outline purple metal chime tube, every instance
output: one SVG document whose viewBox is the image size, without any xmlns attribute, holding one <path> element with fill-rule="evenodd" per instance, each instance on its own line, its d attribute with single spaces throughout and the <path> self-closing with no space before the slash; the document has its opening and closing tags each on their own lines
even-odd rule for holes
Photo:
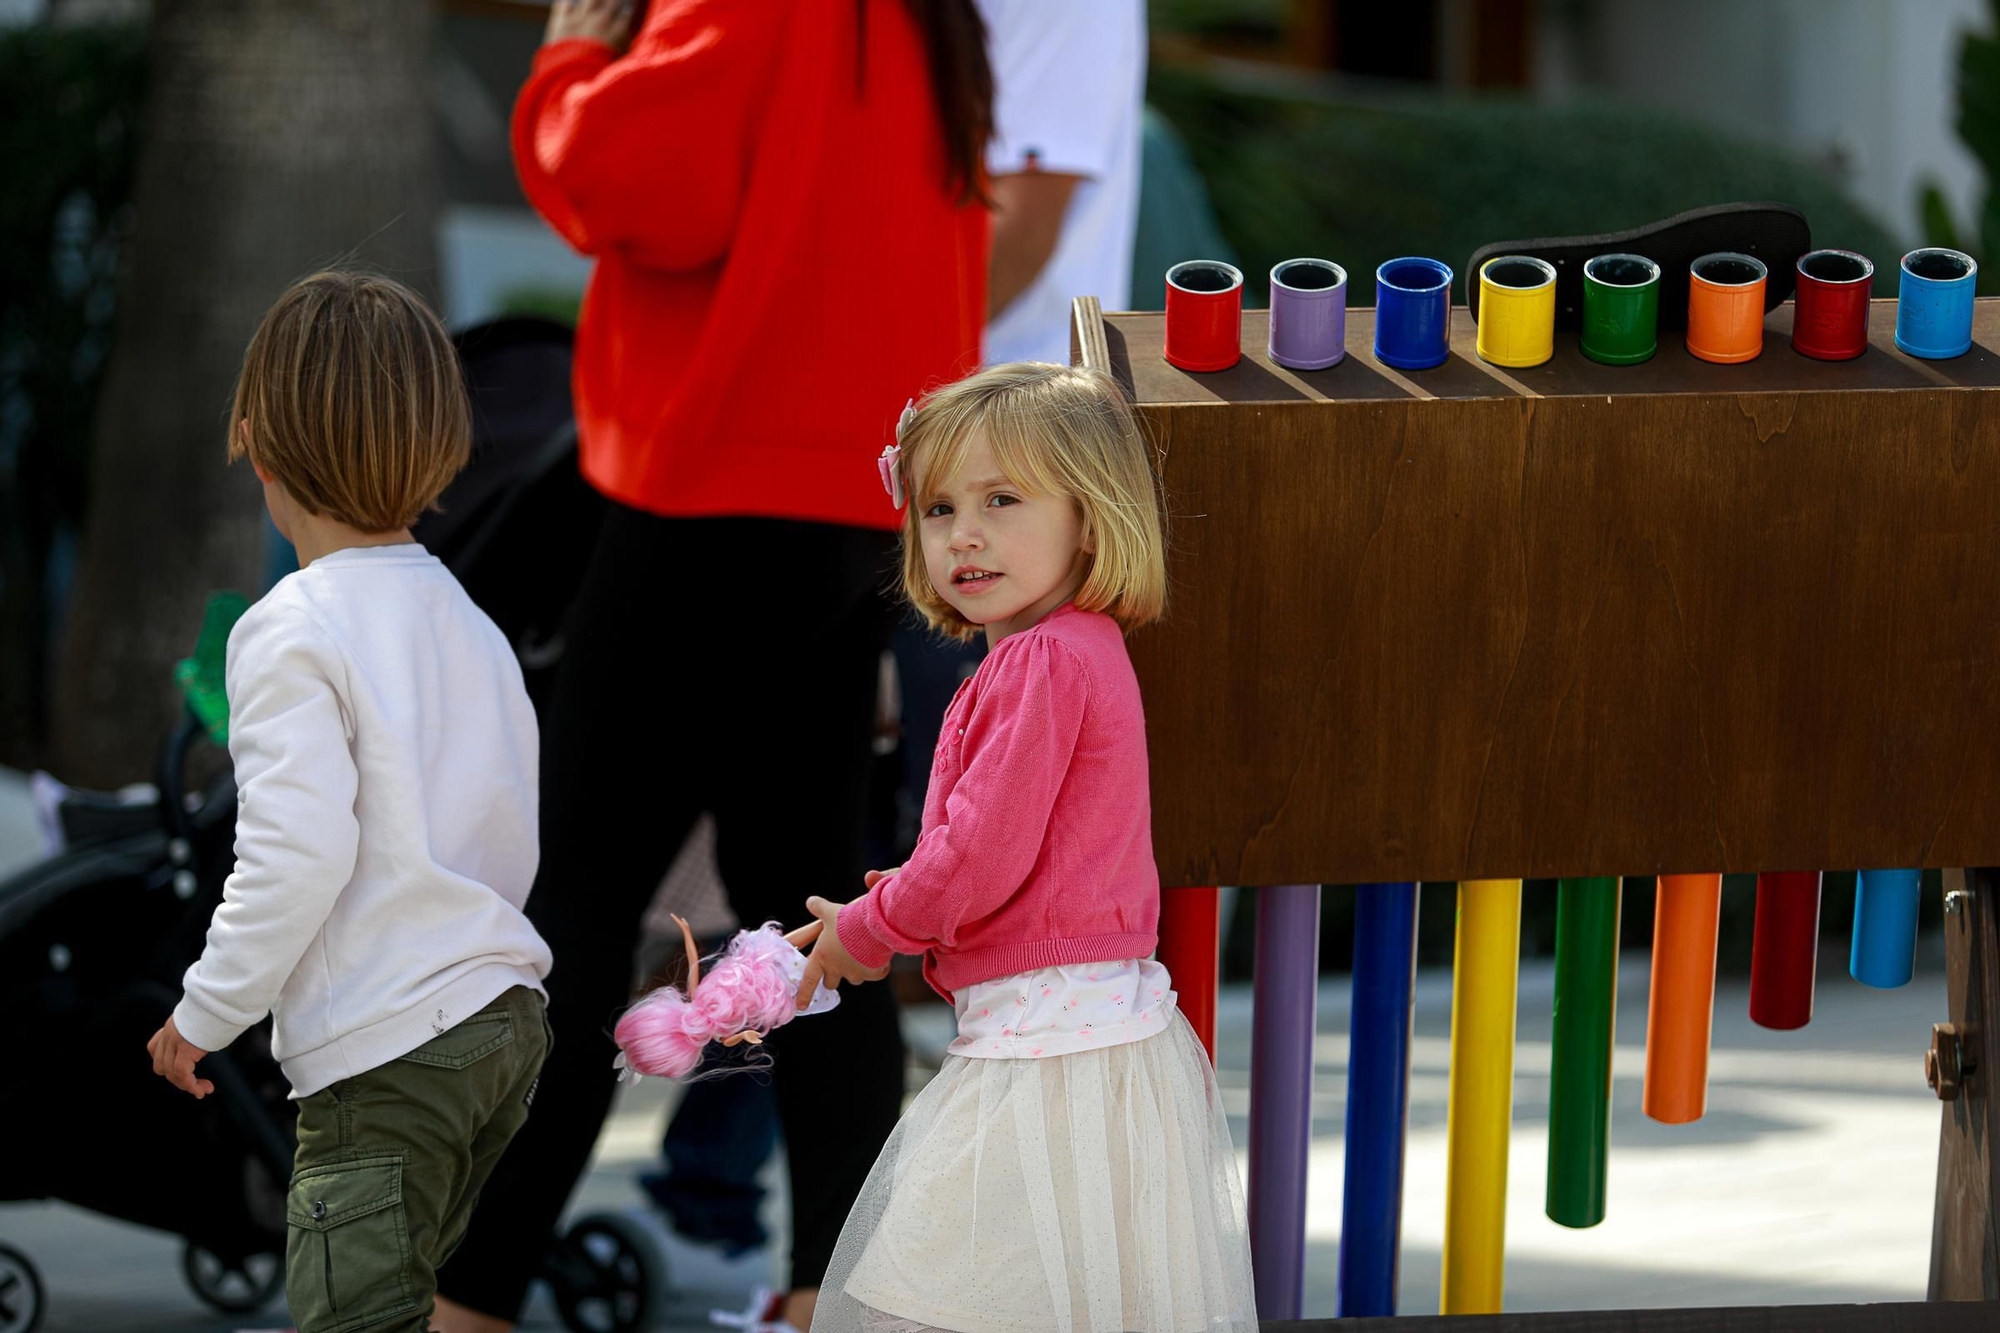
<svg viewBox="0 0 2000 1333">
<path fill-rule="evenodd" d="M 1320 885 L 1264 887 L 1259 893 L 1255 955 L 1248 1191 L 1249 1223 L 1258 1315 L 1264 1319 L 1298 1319 L 1303 1305 L 1307 1164 L 1311 1133 L 1311 1106 L 1316 1018 Z"/>
</svg>

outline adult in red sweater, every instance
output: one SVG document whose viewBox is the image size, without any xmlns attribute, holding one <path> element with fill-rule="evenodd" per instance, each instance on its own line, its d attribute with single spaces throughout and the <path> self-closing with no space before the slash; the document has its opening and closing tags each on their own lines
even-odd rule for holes
<svg viewBox="0 0 2000 1333">
<path fill-rule="evenodd" d="M 977 366 L 987 260 L 980 163 L 991 115 L 982 30 L 971 0 L 653 0 L 628 48 L 616 0 L 560 0 L 513 117 L 513 154 L 528 200 L 576 249 L 597 259 L 577 327 L 574 386 L 584 474 L 612 503 L 566 632 L 566 651 L 543 728 L 541 866 L 527 910 L 556 957 L 549 984 L 555 1041 L 528 1124 L 488 1184 L 465 1242 L 441 1274 L 440 1331 L 510 1328 L 599 1131 L 614 1088 L 609 1025 L 629 998 L 633 952 L 647 903 L 697 815 L 715 814 L 721 875 L 742 921 L 792 920 L 809 893 L 846 900 L 860 889 L 863 807 L 879 658 L 893 614 L 883 591 L 894 566 L 893 522 L 873 464 L 907 399 Z M 888 988 L 865 987 L 820 1020 L 773 1034 L 773 1076 L 789 1152 L 793 1238 L 789 1321 L 801 1329 L 850 1203 L 899 1113 L 904 1060 Z M 836 1100 L 805 1100 L 827 1084 L 844 1089 Z"/>
</svg>

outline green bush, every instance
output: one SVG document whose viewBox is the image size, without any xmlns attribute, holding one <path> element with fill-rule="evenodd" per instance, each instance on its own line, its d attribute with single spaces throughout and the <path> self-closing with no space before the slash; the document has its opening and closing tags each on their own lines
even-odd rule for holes
<svg viewBox="0 0 2000 1333">
<path fill-rule="evenodd" d="M 2000 177 L 2000 36 L 1993 29 L 1983 33 L 1966 32 L 1959 50 L 1956 129 L 1961 140 L 1980 164 L 1986 179 L 1986 189 L 1972 228 L 1961 229 L 1952 218 L 1941 191 L 1929 184 L 1919 192 L 1927 243 L 1970 252 L 1980 263 L 1976 284 L 1980 295 L 2000 293 L 2000 272 L 1988 266 L 1987 259 L 2000 260 L 2000 195 L 1993 190 L 1993 182 Z M 1993 0 L 1991 28 L 2000 31 L 2000 0 Z"/>
<path fill-rule="evenodd" d="M 498 317 L 522 316 L 544 318 L 572 328 L 576 326 L 583 294 L 581 289 L 567 286 L 534 284 L 516 286 L 505 289 L 498 298 Z"/>
</svg>

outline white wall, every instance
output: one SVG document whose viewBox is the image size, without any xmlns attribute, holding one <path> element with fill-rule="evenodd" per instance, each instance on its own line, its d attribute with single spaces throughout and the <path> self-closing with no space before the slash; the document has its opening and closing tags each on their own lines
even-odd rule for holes
<svg viewBox="0 0 2000 1333">
<path fill-rule="evenodd" d="M 1982 175 L 1955 135 L 1957 56 L 1962 31 L 1989 23 L 1989 5 L 1980 0 L 1543 0 L 1533 78 L 1538 95 L 1559 99 L 1583 92 L 1629 98 L 1786 145 L 1833 168 L 1854 199 L 1908 242 L 1919 235 L 1918 188 L 1927 179 L 1941 184 L 1962 226 L 1969 224 L 1983 187 Z"/>
<path fill-rule="evenodd" d="M 448 204 L 441 212 L 437 233 L 444 319 L 456 329 L 495 317 L 508 290 L 525 287 L 581 292 L 589 276 L 592 262 L 576 254 L 530 209 Z"/>
</svg>

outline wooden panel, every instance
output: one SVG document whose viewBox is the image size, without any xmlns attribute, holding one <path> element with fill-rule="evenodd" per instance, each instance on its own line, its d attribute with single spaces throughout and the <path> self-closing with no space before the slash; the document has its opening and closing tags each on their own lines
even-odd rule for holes
<svg viewBox="0 0 2000 1333">
<path fill-rule="evenodd" d="M 1329 372 L 1298 376 L 1251 357 L 1231 373 L 1185 376 L 1158 358 L 1159 316 L 1109 316 L 1105 349 L 1156 435 L 1172 506 L 1170 619 L 1131 640 L 1147 699 L 1157 854 L 1169 885 L 2000 864 L 2000 768 L 1961 759 L 2000 750 L 2000 396 L 1966 388 L 2000 380 L 2000 304 L 1981 302 L 1975 354 L 1934 366 L 1883 349 L 1894 305 L 1875 310 L 1878 345 L 1857 362 L 1829 367 L 1775 345 L 1750 366 L 1710 367 L 1671 347 L 1646 368 L 1595 367 L 1564 347 L 1550 366 L 1503 376 L 1475 362 L 1403 376 L 1367 360 L 1372 311 L 1350 313 L 1350 360 Z M 1246 342 L 1261 346 L 1259 320 L 1246 315 Z"/>
<path fill-rule="evenodd" d="M 1260 1322 L 1262 1333 L 1776 1333 L 1808 1330 L 1812 1333 L 1992 1333 L 1996 1314 L 1989 1305 L 1962 1303 L 1886 1303 L 1882 1304 L 1529 1313 L 1488 1316 L 1412 1316 Z"/>
<path fill-rule="evenodd" d="M 1929 1294 L 1931 1300 L 2000 1300 L 2000 1235 L 1996 1235 L 1995 1210 L 2000 1207 L 2000 1151 L 1993 1140 L 2000 1131 L 2000 1098 L 1996 1098 L 1994 1082 L 2000 1063 L 2000 870 L 1946 871 L 1946 981 L 1950 1021 L 1964 1037 L 1964 1076 L 1959 1096 L 1943 1102 Z"/>
</svg>

